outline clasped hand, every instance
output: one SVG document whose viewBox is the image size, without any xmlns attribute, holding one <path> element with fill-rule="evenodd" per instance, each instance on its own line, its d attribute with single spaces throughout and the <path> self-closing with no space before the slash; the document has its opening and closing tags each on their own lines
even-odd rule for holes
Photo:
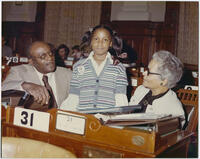
<svg viewBox="0 0 200 159">
<path fill-rule="evenodd" d="M 46 87 L 32 83 L 26 82 L 25 81 L 22 85 L 22 88 L 34 97 L 34 101 L 42 105 L 48 104 L 50 97 L 50 96 L 47 89 L 46 88 Z"/>
</svg>

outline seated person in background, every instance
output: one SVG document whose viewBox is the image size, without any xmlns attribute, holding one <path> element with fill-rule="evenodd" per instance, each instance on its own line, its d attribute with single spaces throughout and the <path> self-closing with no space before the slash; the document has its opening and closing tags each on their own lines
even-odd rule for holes
<svg viewBox="0 0 200 159">
<path fill-rule="evenodd" d="M 66 67 L 65 63 L 65 59 L 66 61 L 69 54 L 69 49 L 66 45 L 62 44 L 57 48 L 57 49 L 55 53 L 55 56 L 56 66 Z"/>
<path fill-rule="evenodd" d="M 75 54 L 81 51 L 80 50 L 79 45 L 74 45 L 72 48 L 72 56 L 73 56 L 77 55 Z"/>
<path fill-rule="evenodd" d="M 97 109 L 95 110 L 106 108 L 110 108 L 116 106 L 123 106 L 128 105 L 126 94 L 127 80 L 125 68 L 120 62 L 118 65 L 114 65 L 110 54 L 107 50 L 111 47 L 116 48 L 120 50 L 122 44 L 118 36 L 116 36 L 110 28 L 104 25 L 98 25 L 90 32 L 90 36 L 88 37 L 89 43 L 93 51 L 92 51 L 87 59 L 80 60 L 74 65 L 73 70 L 72 79 L 70 85 L 70 93 L 68 98 L 61 104 L 61 109 L 75 111 L 82 111 L 90 109 Z M 85 43 L 88 43 L 87 39 Z"/>
<path fill-rule="evenodd" d="M 137 54 L 135 50 L 124 41 L 123 42 L 123 47 L 121 52 L 118 57 L 119 57 L 120 62 L 122 62 L 125 67 L 131 67 L 136 66 Z"/>
<path fill-rule="evenodd" d="M 80 60 L 82 56 L 82 51 L 81 53 L 79 45 L 76 45 L 72 47 L 72 55 L 74 58 L 74 63 L 75 63 L 79 60 Z"/>
<path fill-rule="evenodd" d="M 181 103 L 177 97 L 176 93 L 171 90 L 181 78 L 183 71 L 183 65 L 180 60 L 169 52 L 167 51 L 159 51 L 155 53 L 154 52 L 152 59 L 149 64 L 147 70 L 142 74 L 144 75 L 143 84 L 136 89 L 133 96 L 132 96 L 129 104 L 132 105 L 140 104 L 143 107 L 142 112 L 158 114 L 165 114 L 180 115 L 184 117 L 184 111 L 183 107 Z"/>
<path fill-rule="evenodd" d="M 13 56 L 13 52 L 11 48 L 10 47 L 6 45 L 6 40 L 3 36 L 2 38 L 2 56 L 5 57 L 3 56 L 12 57 Z"/>
<path fill-rule="evenodd" d="M 192 74 L 192 71 L 190 70 L 184 69 L 184 71 L 182 77 L 175 87 L 171 89 L 176 92 L 177 91 L 180 89 L 184 89 L 186 85 L 195 86 L 195 80 Z"/>
<path fill-rule="evenodd" d="M 14 51 L 13 52 L 13 56 L 15 57 L 19 57 L 20 59 L 20 53 L 16 50 Z"/>
<path fill-rule="evenodd" d="M 47 43 L 40 41 L 35 41 L 37 42 L 33 42 L 29 48 L 28 52 L 29 64 L 25 64 L 13 67 L 11 67 L 10 72 L 7 77 L 3 82 L 2 87 L 2 91 L 13 89 L 16 90 L 20 90 L 25 91 L 33 95 L 35 102 L 40 103 L 38 104 L 44 105 L 48 104 L 50 99 L 50 94 L 45 86 L 45 79 L 47 75 L 48 79 L 48 83 L 50 86 L 53 92 L 52 94 L 54 95 L 56 102 L 57 106 L 61 106 L 60 105 L 64 99 L 68 97 L 70 81 L 71 79 L 71 71 L 65 68 L 55 66 L 55 58 L 53 53 L 50 48 L 50 47 Z M 43 76 L 46 75 L 45 77 Z"/>
<path fill-rule="evenodd" d="M 88 45 L 84 44 L 80 46 L 80 47 L 82 54 L 82 58 L 87 58 L 88 57 L 90 52 L 92 51 L 90 45 Z"/>
<path fill-rule="evenodd" d="M 127 95 L 128 101 L 130 100 L 132 92 L 133 89 L 131 80 L 132 78 L 132 72 L 130 72 L 129 68 L 135 67 L 136 65 L 137 56 L 137 52 L 123 40 L 123 47 L 121 52 L 118 56 L 119 61 L 124 65 L 125 68 L 126 66 L 126 70 L 128 82 L 129 84 L 127 88 Z"/>
</svg>

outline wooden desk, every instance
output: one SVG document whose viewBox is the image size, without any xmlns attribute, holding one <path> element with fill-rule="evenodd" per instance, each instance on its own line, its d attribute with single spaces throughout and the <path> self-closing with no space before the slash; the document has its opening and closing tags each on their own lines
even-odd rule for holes
<svg viewBox="0 0 200 159">
<path fill-rule="evenodd" d="M 84 157 L 88 158 L 92 157 L 111 158 L 109 157 L 119 158 L 123 157 L 127 158 L 140 157 L 140 158 L 147 157 L 149 158 L 154 157 L 186 157 L 187 153 L 186 150 L 187 146 L 190 141 L 190 138 L 193 133 L 188 132 L 179 130 L 168 135 L 164 135 L 162 136 L 158 133 L 154 131 L 148 131 L 136 129 L 124 129 L 114 128 L 102 125 L 93 115 L 90 115 L 73 112 L 65 111 L 66 112 L 71 113 L 75 115 L 80 115 L 86 119 L 85 131 L 84 135 L 80 135 L 63 131 L 56 129 L 56 123 L 57 109 L 52 109 L 47 112 L 50 113 L 50 119 L 49 132 L 44 132 L 18 126 L 14 125 L 13 122 L 15 107 L 8 107 L 6 113 L 6 121 L 2 121 L 2 136 L 10 136 L 23 137 L 42 141 L 62 147 L 69 150 L 74 153 L 78 157 Z"/>
</svg>

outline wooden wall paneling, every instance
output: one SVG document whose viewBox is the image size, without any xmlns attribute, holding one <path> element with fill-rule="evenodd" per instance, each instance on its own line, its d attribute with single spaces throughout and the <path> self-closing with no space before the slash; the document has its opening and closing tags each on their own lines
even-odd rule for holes
<svg viewBox="0 0 200 159">
<path fill-rule="evenodd" d="M 46 2 L 37 2 L 37 6 L 36 21 L 35 23 L 36 27 L 36 38 L 39 40 L 44 40 L 44 28 L 45 16 Z"/>
<path fill-rule="evenodd" d="M 149 44 L 148 42 L 149 48 L 149 50 L 148 55 L 150 59 L 155 51 L 156 52 L 158 48 L 160 43 L 161 37 L 158 36 L 159 33 L 160 35 L 161 30 L 161 26 L 158 24 L 160 23 L 150 22 L 148 27 L 149 33 L 149 35 L 148 33 L 150 39 L 149 40 Z"/>
<path fill-rule="evenodd" d="M 3 35 L 8 38 L 8 45 L 12 48 L 14 52 L 16 52 L 20 54 L 20 56 L 26 56 L 26 51 L 29 45 L 34 41 L 39 40 L 43 40 L 44 38 L 44 30 L 45 2 L 37 2 L 37 7 L 36 18 L 35 22 L 4 22 L 2 23 L 2 27 Z"/>
<path fill-rule="evenodd" d="M 20 56 L 25 56 L 26 58 L 27 54 L 27 51 L 28 47 L 32 42 L 36 40 L 35 34 L 33 33 L 21 33 L 21 35 L 17 38 L 16 47 L 17 48 L 16 52 L 20 54 Z"/>
<path fill-rule="evenodd" d="M 103 1 L 102 4 L 101 10 L 101 14 L 100 23 L 102 24 L 106 23 L 110 23 L 111 12 L 111 8 L 112 2 L 110 1 L 111 2 L 107 1 Z"/>
<path fill-rule="evenodd" d="M 185 70 L 186 69 L 194 71 L 198 71 L 198 66 L 196 65 L 184 63 Z"/>
<path fill-rule="evenodd" d="M 180 2 L 166 2 L 166 8 L 165 21 L 163 22 L 138 21 L 110 21 L 110 16 L 107 14 L 111 13 L 111 5 L 113 5 L 109 2 L 103 2 L 102 5 L 101 23 L 110 23 L 111 25 L 122 37 L 125 40 L 137 51 L 138 57 L 137 64 L 139 64 L 143 63 L 144 65 L 148 65 L 148 63 L 153 53 L 159 50 L 167 50 L 171 52 L 176 55 L 177 45 L 177 41 L 179 10 L 179 6 Z"/>
<path fill-rule="evenodd" d="M 139 61 L 143 63 L 146 63 L 147 59 L 148 61 L 147 57 L 144 57 L 145 55 L 143 51 L 144 49 L 144 44 L 145 42 L 143 41 L 147 40 L 143 37 L 139 36 L 132 37 L 134 36 L 122 36 L 123 40 L 124 38 L 125 40 L 129 46 L 130 46 L 135 49 L 137 53 L 137 57 L 138 59 L 136 63 L 137 63 L 138 66 L 140 64 Z"/>
<path fill-rule="evenodd" d="M 153 30 L 150 24 L 152 23 L 148 21 L 113 21 L 112 23 L 114 27 L 122 38 L 136 50 L 138 56 L 137 65 L 144 64 L 142 65 L 147 66 L 149 61 L 151 57 L 152 41 L 153 43 L 152 36 L 152 32 Z"/>
<path fill-rule="evenodd" d="M 180 2 L 166 2 L 166 7 L 165 20 L 164 25 L 165 23 L 165 31 L 166 29 L 167 33 L 171 33 L 172 36 L 173 34 L 174 39 L 172 39 L 172 41 L 174 44 L 172 52 L 173 53 L 176 55 L 177 55 L 177 51 L 178 37 L 178 30 L 179 20 L 179 16 Z"/>
<path fill-rule="evenodd" d="M 2 37 L 3 35 L 5 39 L 6 37 L 7 43 L 6 45 L 10 46 L 12 49 L 13 50 L 17 49 L 16 48 L 16 38 L 18 35 L 19 26 L 17 24 L 15 25 L 11 22 L 2 22 Z"/>
</svg>

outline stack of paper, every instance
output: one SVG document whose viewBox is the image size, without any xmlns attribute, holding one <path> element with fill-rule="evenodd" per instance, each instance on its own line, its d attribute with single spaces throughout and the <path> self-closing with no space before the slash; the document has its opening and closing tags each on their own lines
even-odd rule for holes
<svg viewBox="0 0 200 159">
<path fill-rule="evenodd" d="M 101 120 L 104 125 L 135 125 L 151 123 L 156 122 L 158 120 L 165 120 L 172 117 L 172 115 L 168 114 L 161 114 L 143 113 L 134 113 L 130 114 L 112 115 L 107 115 L 99 114 L 100 113 L 93 115 L 100 120 Z"/>
</svg>

